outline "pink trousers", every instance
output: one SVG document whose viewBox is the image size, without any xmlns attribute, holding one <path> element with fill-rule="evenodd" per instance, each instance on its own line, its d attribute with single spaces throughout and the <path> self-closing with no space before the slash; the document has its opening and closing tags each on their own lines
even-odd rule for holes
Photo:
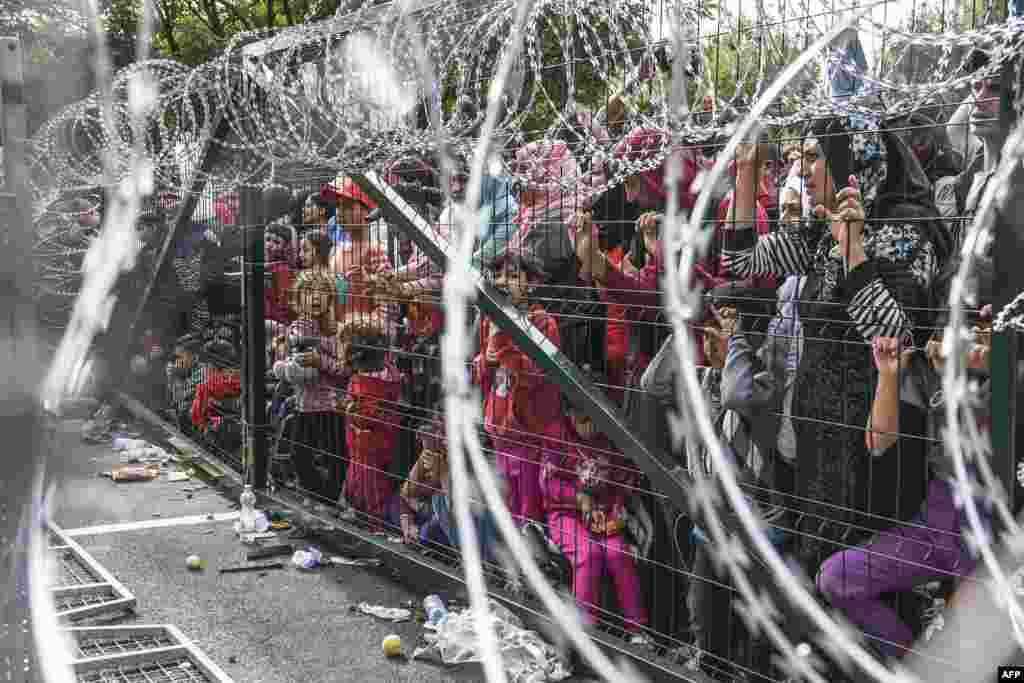
<svg viewBox="0 0 1024 683">
<path fill-rule="evenodd" d="M 537 446 L 518 444 L 500 439 L 495 439 L 497 469 L 506 482 L 506 503 L 513 517 L 520 527 L 530 521 L 535 521 L 543 524 L 544 520 L 542 488 L 540 482 L 541 460 L 541 449 Z"/>
<path fill-rule="evenodd" d="M 634 559 L 622 534 L 606 537 L 592 534 L 585 528 L 577 513 L 559 512 L 548 515 L 549 534 L 565 556 L 572 563 L 574 570 L 574 592 L 577 603 L 584 609 L 587 624 L 594 622 L 599 612 L 599 601 L 602 576 L 606 568 L 614 583 L 620 608 L 626 621 L 627 630 L 636 631 L 647 624 L 647 614 L 641 603 L 640 584 Z"/>
</svg>

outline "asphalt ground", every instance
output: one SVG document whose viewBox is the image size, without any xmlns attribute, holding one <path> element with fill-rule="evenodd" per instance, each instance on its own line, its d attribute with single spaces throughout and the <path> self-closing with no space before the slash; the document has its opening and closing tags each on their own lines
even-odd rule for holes
<svg viewBox="0 0 1024 683">
<path fill-rule="evenodd" d="M 63 421 L 58 427 L 55 446 L 69 461 L 55 492 L 53 520 L 64 529 L 138 598 L 136 613 L 113 622 L 119 624 L 174 624 L 238 683 L 309 683 L 314 681 L 433 682 L 484 680 L 482 669 L 474 664 L 451 667 L 426 661 L 386 658 L 382 651 L 382 638 L 393 633 L 401 636 L 404 655 L 411 655 L 423 627 L 413 621 L 395 624 L 352 611 L 361 602 L 393 608 L 423 598 L 389 579 L 384 569 L 330 566 L 306 572 L 291 565 L 289 556 L 260 561 L 285 563 L 285 568 L 258 573 L 220 574 L 219 569 L 247 564 L 246 553 L 253 548 L 239 542 L 231 520 L 209 521 L 205 517 L 212 514 L 222 518 L 235 507 L 218 489 L 196 481 L 168 482 L 166 472 L 159 479 L 146 482 L 116 483 L 99 475 L 121 461 L 110 446 L 83 444 L 80 421 Z M 153 528 L 111 530 L 85 534 L 73 531 L 104 525 L 132 523 L 168 523 L 188 517 L 200 517 L 189 523 Z M 197 573 L 186 568 L 186 558 L 194 553 L 204 560 L 205 568 Z M 279 542 L 304 547 L 301 539 L 281 538 Z"/>
</svg>

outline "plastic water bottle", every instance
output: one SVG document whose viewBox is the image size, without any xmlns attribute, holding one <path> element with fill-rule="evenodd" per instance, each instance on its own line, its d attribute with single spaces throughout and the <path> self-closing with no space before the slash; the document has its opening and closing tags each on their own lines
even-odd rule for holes
<svg viewBox="0 0 1024 683">
<path fill-rule="evenodd" d="M 150 445 L 146 440 L 140 439 L 135 439 L 120 437 L 118 437 L 113 439 L 112 447 L 114 451 L 122 451 L 148 448 Z"/>
<path fill-rule="evenodd" d="M 246 484 L 240 498 L 240 530 L 243 532 L 252 532 L 256 530 L 256 511 L 255 507 L 256 499 L 251 484 Z"/>
<path fill-rule="evenodd" d="M 446 620 L 448 616 L 448 612 L 442 599 L 437 595 L 430 595 L 425 598 L 423 603 L 427 618 L 427 623 L 437 627 Z"/>
</svg>

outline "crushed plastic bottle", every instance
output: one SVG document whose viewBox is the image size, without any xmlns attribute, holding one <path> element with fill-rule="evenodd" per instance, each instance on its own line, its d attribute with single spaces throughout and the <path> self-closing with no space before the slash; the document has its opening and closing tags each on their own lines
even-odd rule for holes
<svg viewBox="0 0 1024 683">
<path fill-rule="evenodd" d="M 310 546 L 305 550 L 296 551 L 292 557 L 292 563 L 296 566 L 300 568 L 309 570 L 317 568 L 321 565 L 323 558 L 321 551 L 314 547 Z"/>
<path fill-rule="evenodd" d="M 449 614 L 444 602 L 438 595 L 429 595 L 424 600 L 423 604 L 424 610 L 427 616 L 427 623 L 435 628 L 439 626 L 448 618 Z"/>
<path fill-rule="evenodd" d="M 265 512 L 258 511 L 255 517 L 254 530 L 258 533 L 262 533 L 266 532 L 271 528 L 271 524 Z"/>
</svg>

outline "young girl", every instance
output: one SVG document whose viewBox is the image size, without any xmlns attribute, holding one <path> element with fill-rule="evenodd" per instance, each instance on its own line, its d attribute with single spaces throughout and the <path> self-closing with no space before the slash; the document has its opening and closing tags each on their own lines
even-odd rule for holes
<svg viewBox="0 0 1024 683">
<path fill-rule="evenodd" d="M 635 560 L 626 535 L 625 503 L 639 485 L 640 475 L 622 456 L 604 434 L 598 431 L 584 411 L 570 403 L 561 426 L 561 442 L 546 450 L 541 477 L 544 504 L 550 536 L 574 568 L 573 588 L 576 600 L 585 610 L 587 623 L 593 623 L 598 615 L 602 575 L 606 569 L 614 582 L 618 603 L 634 643 L 646 642 L 640 632 L 647 623 L 646 611 L 641 603 L 640 586 Z M 607 384 L 605 378 L 595 376 L 590 379 L 599 387 Z"/>
<path fill-rule="evenodd" d="M 265 244 L 266 271 L 270 276 L 271 281 L 264 291 L 264 318 L 283 324 L 288 324 L 288 292 L 292 283 L 292 266 L 295 259 L 294 228 L 281 224 L 272 224 L 266 229 Z"/>
<path fill-rule="evenodd" d="M 329 267 L 330 239 L 318 230 L 305 236 L 300 244 L 304 268 L 298 275 L 289 295 L 289 316 L 292 320 L 286 336 L 276 339 L 273 371 L 276 377 L 295 386 L 297 394 L 297 414 L 292 418 L 289 438 L 292 444 L 292 460 L 303 492 L 325 502 L 332 502 L 337 499 L 344 473 L 344 422 L 335 410 L 337 387 L 345 380 L 345 373 L 338 355 L 334 314 L 334 282 Z M 318 460 L 326 465 L 326 476 L 321 475 L 317 467 Z"/>
<path fill-rule="evenodd" d="M 348 386 L 344 408 L 347 418 L 346 442 L 349 457 L 348 472 L 340 505 L 365 515 L 373 531 L 382 531 L 387 512 L 387 503 L 395 488 L 388 470 L 397 445 L 402 413 L 399 404 L 402 386 L 402 375 L 390 362 L 383 320 L 367 318 L 357 322 L 351 320 L 342 326 L 339 339 L 340 353 L 346 366 L 352 373 Z"/>
<path fill-rule="evenodd" d="M 510 337 L 488 319 L 482 319 L 480 330 L 480 352 L 474 362 L 474 373 L 485 397 L 485 430 L 493 441 L 498 468 L 506 483 L 506 500 L 511 513 L 520 525 L 529 521 L 543 521 L 539 476 L 540 470 L 540 450 L 546 437 L 557 437 L 560 427 L 559 386 L 545 379 L 541 369 L 514 345 Z M 558 324 L 542 305 L 531 298 L 547 279 L 545 268 L 533 254 L 510 251 L 503 262 L 495 284 L 509 295 L 511 301 L 556 347 L 560 342 Z"/>
<path fill-rule="evenodd" d="M 450 497 L 451 485 L 443 415 L 437 415 L 432 419 L 425 422 L 417 429 L 417 437 L 421 448 L 419 456 L 401 489 L 401 526 L 404 540 L 408 543 L 449 543 L 455 547 L 459 546 L 459 536 L 454 521 L 454 513 Z M 484 509 L 474 511 L 474 520 L 483 558 L 489 564 L 498 564 L 495 553 L 497 533 L 492 516 Z"/>
</svg>

